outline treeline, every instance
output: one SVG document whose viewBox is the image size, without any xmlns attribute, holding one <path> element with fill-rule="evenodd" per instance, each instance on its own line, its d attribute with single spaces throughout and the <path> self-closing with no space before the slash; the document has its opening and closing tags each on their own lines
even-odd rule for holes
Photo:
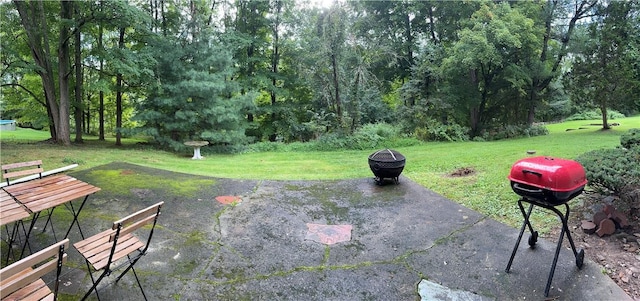
<svg viewBox="0 0 640 301">
<path fill-rule="evenodd" d="M 189 0 L 101 1 L 17 1 L 1 3 L 0 41 L 2 49 L 2 119 L 16 119 L 19 124 L 49 129 L 53 140 L 62 144 L 83 141 L 83 134 L 95 134 L 101 139 L 114 134 L 118 145 L 123 135 L 146 135 L 165 148 L 181 149 L 186 140 L 204 140 L 221 147 L 268 141 L 294 142 L 316 140 L 324 136 L 350 136 L 369 124 L 386 123 L 403 135 L 428 140 L 455 140 L 489 136 L 505 129 L 516 132 L 539 132 L 529 128 L 537 122 L 561 119 L 578 112 L 598 109 L 607 128 L 607 110 L 613 109 L 628 115 L 640 112 L 640 4 L 636 1 L 569 0 L 517 1 L 335 1 L 331 7 L 318 7 L 302 0 L 236 1 Z"/>
</svg>

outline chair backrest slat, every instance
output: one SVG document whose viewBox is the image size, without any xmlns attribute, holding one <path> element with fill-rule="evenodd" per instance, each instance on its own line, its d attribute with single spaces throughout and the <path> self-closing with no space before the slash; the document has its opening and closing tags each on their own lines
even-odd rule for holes
<svg viewBox="0 0 640 301">
<path fill-rule="evenodd" d="M 3 298 L 37 280 L 46 274 L 56 269 L 59 263 L 65 263 L 67 258 L 66 250 L 69 245 L 69 240 L 65 239 L 42 250 L 18 261 L 0 270 L 0 298 Z"/>
<path fill-rule="evenodd" d="M 44 171 L 41 160 L 34 160 L 36 161 L 21 162 L 15 163 L 5 164 L 1 166 L 3 179 L 7 180 L 7 184 L 10 184 L 10 179 L 25 176 L 33 175 L 37 174 L 41 178 Z"/>
<path fill-rule="evenodd" d="M 164 202 L 160 202 L 155 204 L 144 209 L 138 211 L 113 223 L 112 229 L 115 230 L 122 224 L 122 227 L 127 227 L 152 215 L 158 214 L 158 213 Z"/>
<path fill-rule="evenodd" d="M 117 235 L 119 236 L 123 236 L 127 234 L 131 233 L 140 228 L 154 221 L 159 214 L 158 213 L 154 213 L 141 220 L 123 227 Z M 116 233 L 110 235 L 110 237 L 109 241 L 113 241 L 115 239 Z"/>
<path fill-rule="evenodd" d="M 155 204 L 144 209 L 138 211 L 113 223 L 112 230 L 117 231 L 109 236 L 109 241 L 114 241 L 118 237 L 131 233 L 140 228 L 148 224 L 152 223 L 155 228 L 155 222 L 161 213 L 161 208 L 165 202 L 160 202 Z M 147 242 L 151 240 L 151 236 L 153 232 L 153 227 L 148 237 Z"/>
</svg>

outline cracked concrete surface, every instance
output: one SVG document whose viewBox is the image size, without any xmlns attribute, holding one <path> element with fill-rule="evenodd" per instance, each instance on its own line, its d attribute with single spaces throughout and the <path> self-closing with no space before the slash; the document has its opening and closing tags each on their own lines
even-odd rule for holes
<svg viewBox="0 0 640 301">
<path fill-rule="evenodd" d="M 541 300 L 555 249 L 555 242 L 540 241 L 534 250 L 522 243 L 509 274 L 504 271 L 519 230 L 499 223 L 453 202 L 403 177 L 398 185 L 377 186 L 371 178 L 336 181 L 259 181 L 222 179 L 180 174 L 121 163 L 113 163 L 71 175 L 103 188 L 101 192 L 91 196 L 80 217 L 83 233 L 90 235 L 106 229 L 113 220 L 161 200 L 166 201 L 148 255 L 141 259 L 136 269 L 149 300 L 416 300 L 431 295 L 420 291 L 419 283 L 424 280 L 437 285 L 428 289 L 477 297 L 473 300 Z M 619 300 L 630 299 L 594 263 L 587 261 L 581 271 L 576 269 L 572 252 L 562 250 L 555 273 L 550 296 L 565 300 Z M 71 249 L 60 292 L 68 296 L 82 295 L 91 284 L 84 263 L 77 252 Z M 306 239 L 308 223 L 337 225 L 344 224 L 352 225 L 351 240 L 329 245 Z M 142 297 L 132 275 L 127 275 L 116 285 L 110 277 L 99 288 L 101 300 L 137 300 Z M 242 201 L 224 205 L 214 199 L 218 196 L 239 196 Z M 134 177 L 145 178 L 170 179 L 171 183 L 153 186 L 149 181 L 136 181 Z M 59 210 L 56 227 L 62 227 L 64 210 Z M 73 232 L 70 238 L 72 242 L 80 240 L 79 233 Z M 44 244 L 48 239 L 45 233 L 37 239 Z M 513 210 L 518 210 L 515 198 Z"/>
</svg>

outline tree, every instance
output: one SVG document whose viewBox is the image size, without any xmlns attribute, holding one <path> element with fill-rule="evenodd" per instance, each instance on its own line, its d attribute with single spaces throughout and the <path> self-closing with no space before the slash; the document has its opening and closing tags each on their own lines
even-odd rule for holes
<svg viewBox="0 0 640 301">
<path fill-rule="evenodd" d="M 24 35 L 19 14 L 11 3 L 2 3 L 0 7 L 0 28 L 2 32 L 0 33 L 1 63 L 0 79 L 2 80 L 0 87 L 2 93 L 0 109 L 4 119 L 15 119 L 20 126 L 41 129 L 50 126 L 50 119 L 47 113 L 47 106 L 42 87 L 42 78 L 36 74 L 36 66 L 30 59 L 30 49 L 25 38 L 20 38 Z"/>
<path fill-rule="evenodd" d="M 608 108 L 622 109 L 634 107 L 634 100 L 640 87 L 640 79 L 638 75 L 638 51 L 640 44 L 640 31 L 637 25 L 638 4 L 633 2 L 611 1 L 597 6 L 597 21 L 589 24 L 588 31 L 590 39 L 586 40 L 583 52 L 577 54 L 570 73 L 567 78 L 569 87 L 575 100 L 599 109 L 602 115 L 602 123 L 603 129 L 610 129 L 607 114 Z"/>
<path fill-rule="evenodd" d="M 205 140 L 219 147 L 231 146 L 245 143 L 246 115 L 252 104 L 253 94 L 241 93 L 238 83 L 230 80 L 234 72 L 231 50 L 225 47 L 220 37 L 205 22 L 201 14 L 206 14 L 207 9 L 201 8 L 189 10 L 190 14 L 185 16 L 175 15 L 175 17 L 187 17 L 192 22 L 179 22 L 167 19 L 167 24 L 191 24 L 183 28 L 165 28 L 165 32 L 169 33 L 183 31 L 179 35 L 156 36 L 147 41 L 157 62 L 153 84 L 149 85 L 146 90 L 147 97 L 137 102 L 137 113 L 134 119 L 142 123 L 138 130 L 149 135 L 162 146 L 177 150 L 186 148 L 182 143 L 189 140 Z"/>
<path fill-rule="evenodd" d="M 502 122 L 506 121 L 504 116 L 509 116 L 509 100 L 514 98 L 523 93 L 527 83 L 531 81 L 524 62 L 536 52 L 532 45 L 537 41 L 532 20 L 512 9 L 508 3 L 494 4 L 490 2 L 486 2 L 474 13 L 467 26 L 459 32 L 460 39 L 452 44 L 449 54 L 443 61 L 440 72 L 446 81 L 445 91 L 450 97 L 450 103 L 459 110 L 468 112 L 468 124 L 471 129 L 472 136 L 479 135 L 487 123 L 492 120 Z"/>
<path fill-rule="evenodd" d="M 49 20 L 52 17 L 46 15 L 49 10 L 45 10 L 45 3 L 37 1 L 32 2 L 20 1 L 13 1 L 14 4 L 18 11 L 24 29 L 26 34 L 27 43 L 31 51 L 32 57 L 37 68 L 36 72 L 41 78 L 44 91 L 45 101 L 47 108 L 47 112 L 51 122 L 50 127 L 51 138 L 57 142 L 66 145 L 70 144 L 69 129 L 69 119 L 64 117 L 68 116 L 68 103 L 61 103 L 69 101 L 68 97 L 60 97 L 60 104 L 58 100 L 56 85 L 56 74 L 53 66 L 49 36 L 50 34 Z M 63 30 L 58 40 L 60 45 L 64 47 L 68 36 L 63 36 L 64 32 L 69 33 L 64 24 L 60 29 Z M 66 3 L 64 7 L 60 9 L 61 17 L 69 16 Z M 68 51 L 58 51 L 58 58 L 63 55 L 68 55 Z M 62 65 L 68 63 L 68 57 L 62 59 Z M 64 72 L 58 79 L 66 79 Z M 46 3 L 49 8 L 54 3 Z M 63 133 L 67 133 L 66 137 Z"/>
<path fill-rule="evenodd" d="M 531 125 L 535 120 L 535 113 L 536 109 L 540 104 L 544 96 L 544 92 L 554 79 L 558 77 L 561 71 L 561 64 L 567 55 L 570 42 L 577 24 L 580 20 L 591 17 L 591 10 L 598 2 L 598 0 L 547 0 L 541 11 L 529 9 L 529 12 L 540 13 L 538 18 L 532 18 L 543 24 L 544 32 L 539 53 L 538 62 L 532 70 L 532 80 L 528 89 L 528 107 L 527 124 Z M 569 21 L 566 25 L 561 23 L 570 15 Z"/>
</svg>

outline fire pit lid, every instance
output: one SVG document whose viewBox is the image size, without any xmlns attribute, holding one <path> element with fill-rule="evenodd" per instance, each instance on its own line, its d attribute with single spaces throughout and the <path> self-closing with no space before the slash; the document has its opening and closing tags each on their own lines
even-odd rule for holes
<svg viewBox="0 0 640 301">
<path fill-rule="evenodd" d="M 404 161 L 405 157 L 400 153 L 394 150 L 390 149 L 385 149 L 377 151 L 369 156 L 369 159 L 373 161 L 380 162 L 393 162 Z"/>
</svg>

